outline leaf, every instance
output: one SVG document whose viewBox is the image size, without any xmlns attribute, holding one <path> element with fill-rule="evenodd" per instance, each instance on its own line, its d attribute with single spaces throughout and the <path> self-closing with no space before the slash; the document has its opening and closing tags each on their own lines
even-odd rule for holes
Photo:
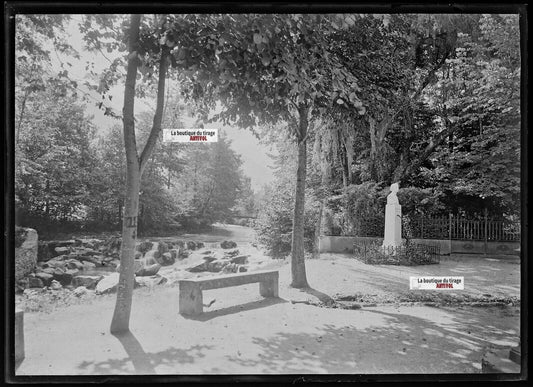
<svg viewBox="0 0 533 387">
<path fill-rule="evenodd" d="M 262 41 L 263 40 L 261 35 L 258 33 L 254 33 L 253 38 L 254 43 L 257 45 L 259 45 Z"/>
</svg>

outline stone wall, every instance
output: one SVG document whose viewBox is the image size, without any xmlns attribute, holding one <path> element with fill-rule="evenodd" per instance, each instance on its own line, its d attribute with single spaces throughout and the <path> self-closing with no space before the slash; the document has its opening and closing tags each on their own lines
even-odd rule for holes
<svg viewBox="0 0 533 387">
<path fill-rule="evenodd" d="M 499 242 L 491 241 L 487 243 L 486 252 L 485 251 L 485 243 L 482 241 L 459 241 L 443 239 L 444 240 L 432 239 L 412 239 L 411 242 L 422 244 L 436 244 L 440 245 L 440 255 L 459 254 L 463 254 L 467 253 L 472 254 L 510 255 L 517 255 L 521 254 L 516 250 L 520 248 L 520 242 Z M 363 243 L 376 243 L 381 244 L 384 238 L 371 237 L 335 236 L 321 236 L 319 242 L 319 252 L 342 253 L 349 253 L 353 252 L 353 246 L 356 241 Z"/>
<path fill-rule="evenodd" d="M 21 246 L 15 249 L 15 282 L 17 282 L 26 276 L 34 270 L 37 262 L 38 244 L 38 235 L 35 229 L 25 228 L 26 233 L 25 240 Z"/>
</svg>

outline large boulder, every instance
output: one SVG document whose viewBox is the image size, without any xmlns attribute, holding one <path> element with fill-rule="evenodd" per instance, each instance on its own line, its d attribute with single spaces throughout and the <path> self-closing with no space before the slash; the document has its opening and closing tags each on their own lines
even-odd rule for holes
<svg viewBox="0 0 533 387">
<path fill-rule="evenodd" d="M 94 289 L 100 280 L 103 279 L 103 276 L 94 276 L 82 275 L 78 275 L 72 278 L 72 285 L 76 287 L 78 287 L 82 286 L 88 289 Z"/>
<path fill-rule="evenodd" d="M 190 241 L 186 242 L 186 248 L 189 250 L 196 250 L 197 246 L 195 242 L 193 241 Z"/>
<path fill-rule="evenodd" d="M 28 275 L 30 273 L 36 268 L 38 252 L 38 234 L 34 229 L 26 228 L 18 228 L 17 231 L 21 237 L 21 245 L 15 248 L 15 282 L 17 282 Z"/>
</svg>

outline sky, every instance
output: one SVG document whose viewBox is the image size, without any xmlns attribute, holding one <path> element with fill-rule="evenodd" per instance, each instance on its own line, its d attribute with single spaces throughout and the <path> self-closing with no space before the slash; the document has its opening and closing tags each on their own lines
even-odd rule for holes
<svg viewBox="0 0 533 387">
<path fill-rule="evenodd" d="M 238 128 L 212 124 L 208 127 L 223 129 L 227 136 L 232 142 L 232 147 L 235 152 L 240 155 L 243 162 L 242 167 L 244 174 L 250 177 L 253 190 L 258 192 L 262 186 L 271 182 L 274 178 L 271 167 L 272 163 L 266 152 L 273 153 L 269 146 L 261 143 L 250 131 Z M 80 88 L 84 88 L 83 83 L 89 77 L 85 68 L 87 62 L 94 62 L 94 72 L 99 73 L 107 67 L 110 63 L 102 54 L 90 52 L 83 50 L 82 37 L 77 28 L 77 22 L 81 20 L 81 15 L 72 15 L 73 20 L 67 30 L 70 35 L 68 43 L 78 48 L 80 59 L 55 57 L 54 64 L 59 70 L 61 59 L 64 63 L 67 59 L 72 66 L 67 67 L 70 78 L 77 81 Z M 103 110 L 99 110 L 96 104 L 102 98 L 94 91 L 89 98 L 86 108 L 87 115 L 93 116 L 93 121 L 99 133 L 102 134 L 121 121 L 104 115 Z M 110 89 L 108 94 L 112 97 L 110 101 L 106 99 L 106 104 L 118 113 L 122 111 L 124 87 L 122 83 Z M 151 111 L 155 110 L 154 101 L 136 98 L 135 113 L 138 114 L 146 110 Z M 114 59 L 113 53 L 105 53 L 107 58 Z M 192 129 L 194 120 L 191 119 L 190 124 Z M 190 146 L 195 146 L 195 143 L 190 143 Z"/>
</svg>

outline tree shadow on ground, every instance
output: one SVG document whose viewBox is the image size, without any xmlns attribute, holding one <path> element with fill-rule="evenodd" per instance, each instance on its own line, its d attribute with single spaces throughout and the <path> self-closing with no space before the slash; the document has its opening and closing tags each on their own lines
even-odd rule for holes
<svg viewBox="0 0 533 387">
<path fill-rule="evenodd" d="M 252 337 L 253 344 L 260 347 L 258 358 L 244 359 L 237 357 L 227 357 L 231 361 L 243 366 L 249 367 L 258 373 L 337 373 L 341 374 L 428 373 L 481 373 L 481 359 L 486 350 L 494 346 L 493 342 L 518 341 L 518 335 L 516 331 L 495 326 L 490 313 L 477 314 L 473 311 L 454 313 L 436 310 L 435 316 L 431 314 L 422 316 L 415 313 L 391 313 L 380 311 L 362 314 L 361 310 L 353 313 L 353 318 L 363 320 L 363 329 L 349 325 L 342 327 L 326 324 L 317 327 L 316 333 L 304 333 L 282 332 L 270 338 Z"/>
<path fill-rule="evenodd" d="M 206 356 L 201 351 L 211 349 L 213 346 L 200 345 L 196 345 L 186 349 L 180 349 L 172 347 L 160 352 L 152 353 L 146 353 L 142 346 L 132 333 L 130 332 L 120 335 L 114 335 L 120 342 L 127 354 L 127 357 L 115 359 L 107 359 L 99 362 L 91 361 L 84 361 L 77 366 L 81 370 L 94 375 L 127 374 L 131 374 L 133 364 L 133 374 L 144 375 L 156 374 L 155 367 L 162 365 L 169 365 L 176 366 L 176 371 L 179 371 L 178 365 L 186 363 L 194 363 L 195 359 Z"/>
<path fill-rule="evenodd" d="M 208 311 L 198 315 L 183 315 L 184 318 L 192 320 L 203 321 L 207 321 L 218 317 L 241 312 L 257 309 L 274 305 L 287 302 L 287 300 L 281 298 L 275 297 L 270 297 L 264 299 L 224 308 L 216 310 Z"/>
</svg>

